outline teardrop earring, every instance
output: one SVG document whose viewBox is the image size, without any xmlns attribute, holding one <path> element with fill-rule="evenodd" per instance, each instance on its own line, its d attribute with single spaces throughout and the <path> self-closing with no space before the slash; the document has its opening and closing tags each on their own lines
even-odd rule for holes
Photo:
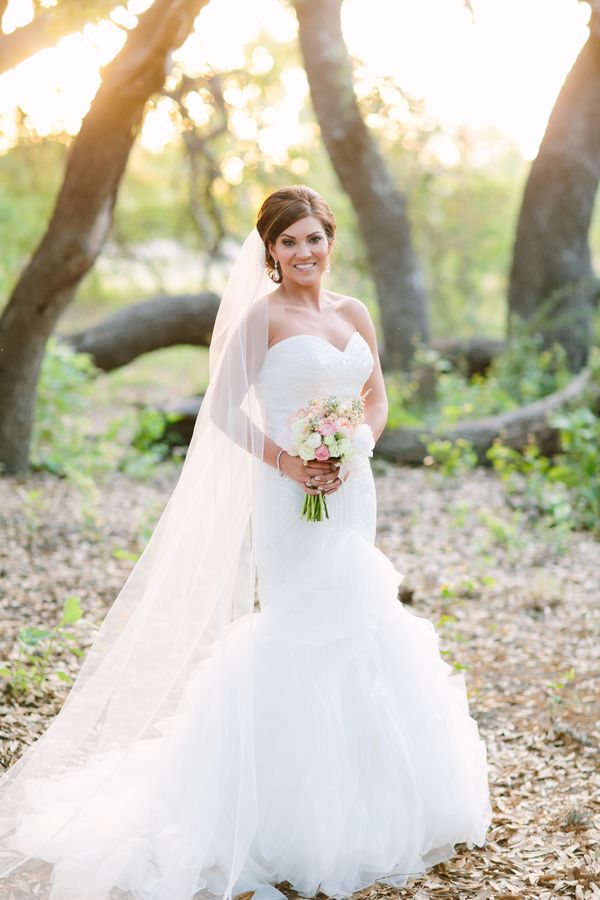
<svg viewBox="0 0 600 900">
<path fill-rule="evenodd" d="M 273 272 L 269 273 L 272 280 L 276 283 L 281 283 L 282 279 L 282 273 L 280 264 L 278 260 L 275 263 Z"/>
<path fill-rule="evenodd" d="M 325 273 L 329 273 L 331 269 L 330 264 L 329 258 L 328 258 L 326 266 Z"/>
</svg>

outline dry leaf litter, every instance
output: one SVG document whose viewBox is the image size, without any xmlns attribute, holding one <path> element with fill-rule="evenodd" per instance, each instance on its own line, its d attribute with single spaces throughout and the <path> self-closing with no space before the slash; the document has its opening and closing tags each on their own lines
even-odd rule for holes
<svg viewBox="0 0 600 900">
<path fill-rule="evenodd" d="M 404 574 L 399 600 L 437 625 L 445 660 L 464 668 L 471 712 L 487 745 L 493 818 L 485 847 L 471 850 L 457 844 L 455 856 L 399 890 L 381 882 L 355 896 L 367 898 L 393 897 L 432 900 L 600 898 L 599 648 L 600 544 L 585 533 L 557 534 L 515 515 L 495 475 L 485 469 L 448 479 L 433 471 L 394 466 L 377 459 L 373 462 L 378 494 L 378 545 Z M 151 482 L 138 482 L 122 474 L 111 475 L 92 503 L 82 503 L 81 495 L 66 482 L 45 474 L 0 480 L 0 660 L 11 661 L 19 626 L 56 624 L 66 595 L 79 596 L 85 616 L 73 627 L 85 649 L 133 564 L 174 485 L 176 476 L 159 468 Z M 67 696 L 68 687 L 52 674 L 43 687 L 17 699 L 5 690 L 0 695 L 0 766 L 7 767 L 42 733 Z M 59 662 L 74 675 L 80 662 L 73 657 Z M 295 892 L 284 882 L 281 887 L 292 898 Z M 35 896 L 23 885 L 23 897 Z"/>
</svg>

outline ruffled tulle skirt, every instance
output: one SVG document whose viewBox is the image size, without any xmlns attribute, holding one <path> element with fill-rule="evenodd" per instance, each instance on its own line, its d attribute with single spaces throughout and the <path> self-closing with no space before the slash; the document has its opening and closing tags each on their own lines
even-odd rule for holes
<svg viewBox="0 0 600 900">
<path fill-rule="evenodd" d="M 14 838 L 15 848 L 35 852 L 47 837 L 43 858 L 55 863 L 53 897 L 101 900 L 124 893 L 139 900 L 191 900 L 194 894 L 224 896 L 233 866 L 236 873 L 232 894 L 254 889 L 258 898 L 281 896 L 274 886 L 285 880 L 304 896 L 346 897 L 378 880 L 399 886 L 455 853 L 455 844 L 483 845 L 491 819 L 485 745 L 469 712 L 464 677 L 441 658 L 433 624 L 405 608 L 396 597 L 401 577 L 386 556 L 355 531 L 343 532 L 286 585 L 285 603 L 271 602 L 263 611 L 238 618 L 191 679 L 177 715 L 163 722 L 160 736 L 136 743 L 121 757 L 109 752 L 57 782 L 32 783 L 29 800 L 34 810 Z M 68 822 L 79 797 L 89 794 L 95 783 L 99 787 L 80 815 L 57 834 L 61 821 Z M 249 718 L 247 705 L 249 677 L 254 714 Z M 251 842 L 238 841 L 239 834 L 251 835 Z M 253 818 L 238 831 L 246 813 Z"/>
</svg>

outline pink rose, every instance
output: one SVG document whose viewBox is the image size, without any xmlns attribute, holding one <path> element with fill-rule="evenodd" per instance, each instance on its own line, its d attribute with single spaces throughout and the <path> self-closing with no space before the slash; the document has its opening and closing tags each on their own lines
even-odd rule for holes
<svg viewBox="0 0 600 900">
<path fill-rule="evenodd" d="M 335 434 L 336 428 L 334 421 L 330 418 L 325 418 L 321 424 L 318 429 L 321 435 L 325 436 Z"/>
<path fill-rule="evenodd" d="M 320 461 L 326 461 L 330 456 L 329 450 L 327 446 L 322 444 L 316 449 L 315 454 L 315 458 Z"/>
</svg>

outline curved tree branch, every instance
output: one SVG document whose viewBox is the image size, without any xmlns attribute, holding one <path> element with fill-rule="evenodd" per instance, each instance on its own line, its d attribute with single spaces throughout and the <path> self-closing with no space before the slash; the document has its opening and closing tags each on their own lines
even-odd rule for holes
<svg viewBox="0 0 600 900">
<path fill-rule="evenodd" d="M 88 4 L 84 4 L 81 8 L 78 3 L 64 1 L 59 5 L 40 12 L 32 21 L 10 33 L 6 34 L 0 30 L 0 74 L 6 72 L 40 51 L 54 46 L 62 37 L 79 32 L 88 21 L 96 21 L 109 12 L 113 5 L 109 0 L 97 1 L 94 16 L 90 11 Z M 1 0 L 0 5 L 0 21 L 8 5 L 8 0 Z"/>
<path fill-rule="evenodd" d="M 564 388 L 538 400 L 513 410 L 477 419 L 469 419 L 458 422 L 453 427 L 442 432 L 429 429 L 396 429 L 384 431 L 377 443 L 376 452 L 391 461 L 415 464 L 421 464 L 427 454 L 427 445 L 431 440 L 444 439 L 455 441 L 460 438 L 470 442 L 480 461 L 485 463 L 485 453 L 498 437 L 509 447 L 521 449 L 533 435 L 544 452 L 554 452 L 557 448 L 557 430 L 548 423 L 549 415 L 563 408 L 567 403 L 580 397 L 590 386 L 590 372 L 585 368 Z M 600 386 L 593 389 L 596 402 L 600 397 Z"/>
<path fill-rule="evenodd" d="M 196 295 L 159 296 L 123 309 L 99 324 L 85 331 L 61 337 L 75 350 L 90 354 L 95 365 L 105 371 L 110 371 L 127 364 L 144 353 L 170 346 L 186 344 L 201 346 L 209 346 L 220 297 L 209 292 Z"/>
<path fill-rule="evenodd" d="M 53 46 L 64 35 L 59 35 L 52 26 L 52 16 L 48 13 L 42 13 L 26 25 L 17 29 L 9 34 L 0 33 L 0 74 L 10 70 L 41 50 Z M 77 28 L 73 27 L 63 34 L 73 33 Z"/>
</svg>

